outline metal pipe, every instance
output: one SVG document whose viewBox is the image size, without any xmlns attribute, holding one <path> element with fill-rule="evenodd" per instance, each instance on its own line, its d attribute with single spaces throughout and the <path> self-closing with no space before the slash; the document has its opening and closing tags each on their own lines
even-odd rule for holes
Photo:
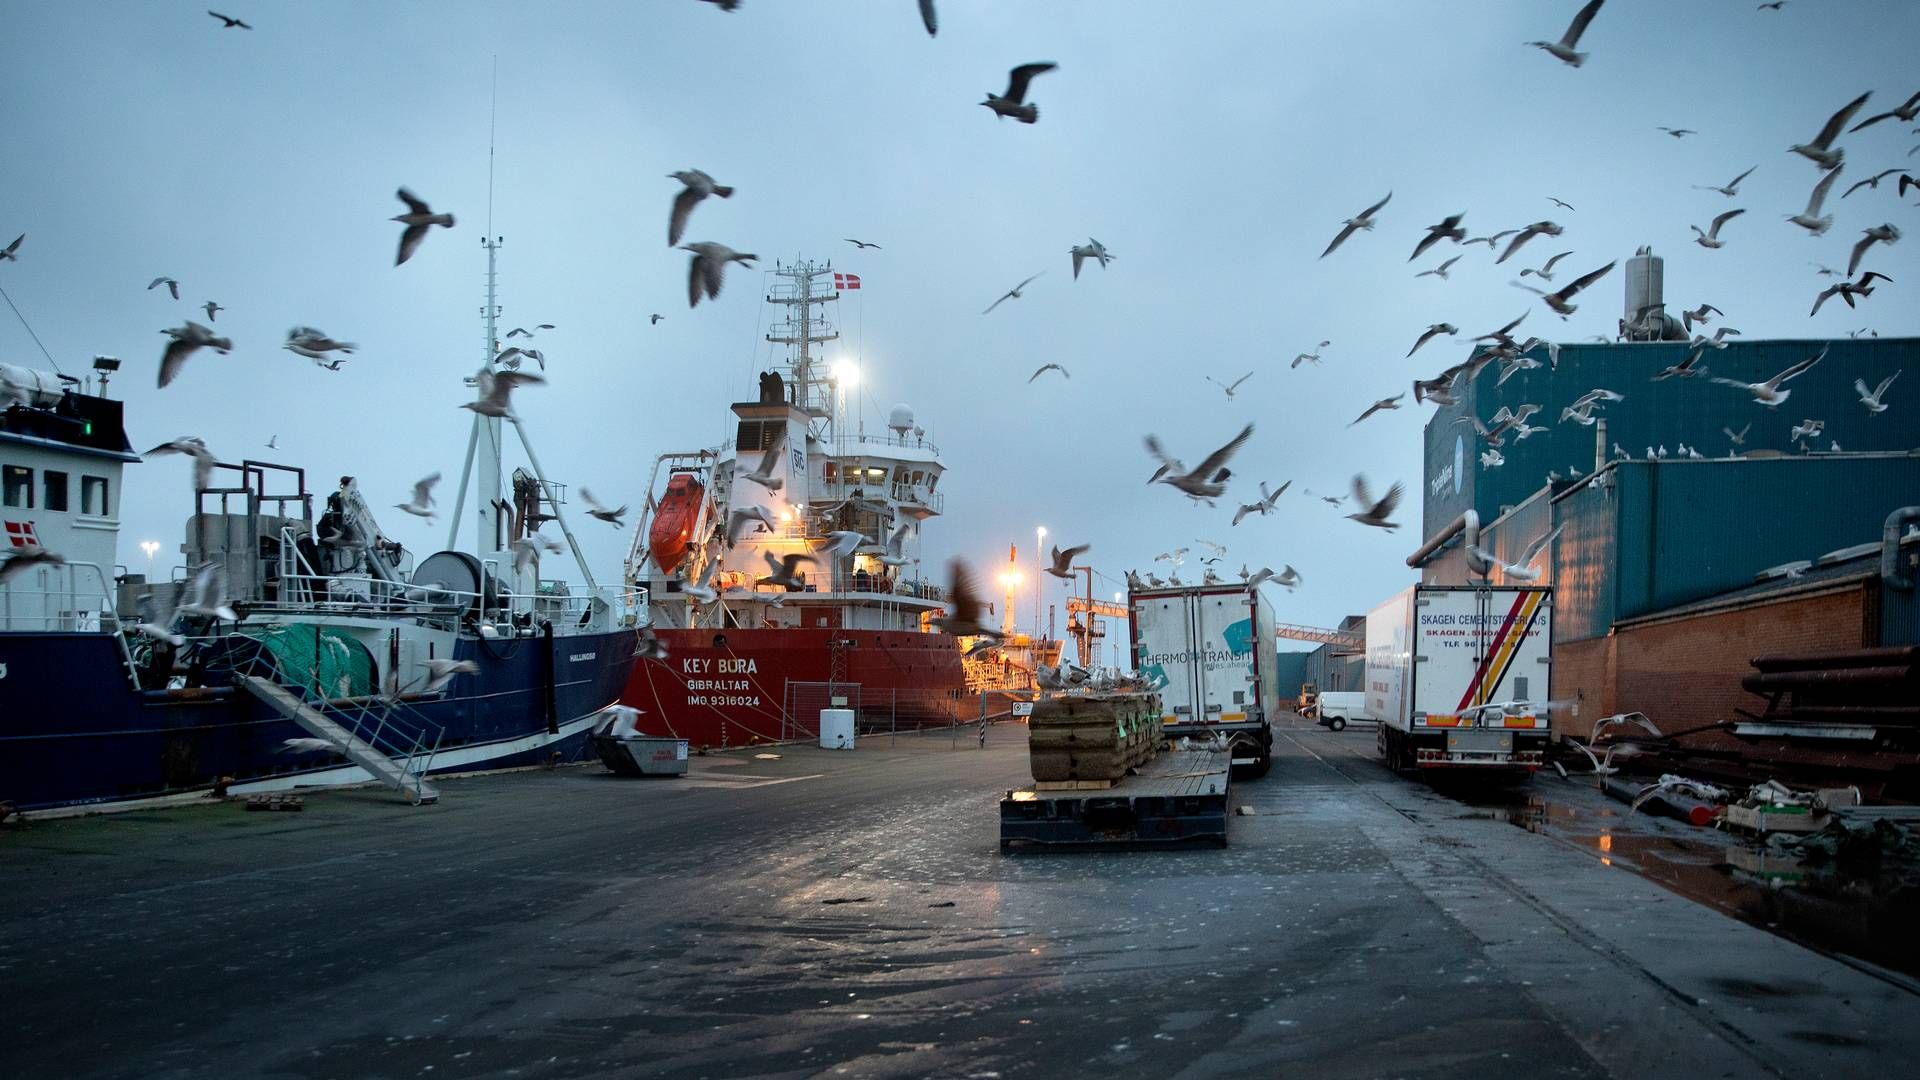
<svg viewBox="0 0 1920 1080">
<path fill-rule="evenodd" d="M 1915 580 L 1901 573 L 1900 544 L 1905 525 L 1920 523 L 1920 505 L 1899 508 L 1889 514 L 1883 525 L 1882 545 L 1880 563 L 1880 575 L 1884 585 L 1903 591 L 1910 592 L 1915 589 Z"/>
<path fill-rule="evenodd" d="M 1453 522 L 1429 539 L 1415 552 L 1406 559 L 1407 566 L 1419 569 L 1456 535 L 1464 533 L 1464 543 L 1470 547 L 1479 545 L 1480 539 L 1480 522 L 1476 509 L 1467 509 Z"/>
</svg>

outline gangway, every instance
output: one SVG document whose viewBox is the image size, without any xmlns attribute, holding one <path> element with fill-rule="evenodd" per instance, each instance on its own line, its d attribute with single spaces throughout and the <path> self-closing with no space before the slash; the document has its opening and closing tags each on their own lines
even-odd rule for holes
<svg viewBox="0 0 1920 1080">
<path fill-rule="evenodd" d="M 343 755 L 380 781 L 400 792 L 416 805 L 436 803 L 440 792 L 420 775 L 429 769 L 440 735 L 423 723 L 410 723 L 398 715 L 402 707 L 376 698 L 345 702 L 309 701 L 302 695 L 259 674 L 237 673 L 236 684 L 317 738 L 327 741 Z"/>
</svg>

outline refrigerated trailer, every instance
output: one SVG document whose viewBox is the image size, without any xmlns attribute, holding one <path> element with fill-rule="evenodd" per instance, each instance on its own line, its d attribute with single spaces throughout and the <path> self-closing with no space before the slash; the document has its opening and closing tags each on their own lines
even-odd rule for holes
<svg viewBox="0 0 1920 1080">
<path fill-rule="evenodd" d="M 1389 768 L 1426 773 L 1449 770 L 1526 774 L 1542 766 L 1551 732 L 1547 700 L 1551 666 L 1551 587 L 1431 586 L 1419 584 L 1384 602 L 1367 617 L 1366 707 L 1380 722 L 1377 749 Z"/>
<path fill-rule="evenodd" d="M 1129 619 L 1136 671 L 1155 684 L 1163 705 L 1162 725 L 1169 740 L 1217 738 L 1230 747 L 1235 770 L 1243 776 L 1262 776 L 1270 769 L 1273 719 L 1277 712 L 1279 695 L 1274 610 L 1257 585 L 1229 584 L 1135 590 L 1129 594 Z"/>
</svg>

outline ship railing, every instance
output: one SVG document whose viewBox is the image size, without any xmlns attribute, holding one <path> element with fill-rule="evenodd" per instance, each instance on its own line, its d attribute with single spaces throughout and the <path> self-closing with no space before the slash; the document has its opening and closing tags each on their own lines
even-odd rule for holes
<svg viewBox="0 0 1920 1080">
<path fill-rule="evenodd" d="M 88 562 L 70 561 L 63 564 L 45 565 L 18 573 L 13 579 L 0 587 L 0 630 L 23 632 L 67 632 L 112 634 L 119 644 L 121 659 L 131 680 L 137 681 L 137 672 L 109 584 L 111 577 L 100 565 Z M 29 587 L 29 581 L 42 587 Z"/>
<path fill-rule="evenodd" d="M 642 587 L 603 586 L 590 590 L 574 590 L 562 582 L 549 582 L 547 589 L 524 594 L 495 588 L 484 593 L 388 581 L 371 575 L 325 575 L 293 573 L 280 576 L 280 599 L 247 603 L 247 610 L 274 613 L 379 614 L 409 613 L 451 627 L 470 615 L 504 633 L 516 614 L 532 614 L 564 630 L 605 629 L 642 624 L 648 592 Z"/>
<path fill-rule="evenodd" d="M 249 675 L 265 679 L 299 699 L 300 703 L 344 730 L 353 739 L 378 751 L 410 775 L 418 778 L 431 770 L 433 760 L 444 739 L 445 729 L 408 704 L 404 697 L 410 689 L 403 686 L 384 695 L 375 694 L 334 698 L 318 691 L 317 678 L 305 679 L 284 671 L 275 655 L 263 647 L 233 670 L 236 684 Z M 444 692 L 435 692 L 434 699 L 444 696 Z"/>
<path fill-rule="evenodd" d="M 814 504 L 851 499 L 885 499 L 896 503 L 925 507 L 937 514 L 944 512 L 944 495 L 931 490 L 925 485 L 887 479 L 875 480 L 837 477 L 831 481 L 823 478 L 811 481 L 810 496 Z"/>
</svg>

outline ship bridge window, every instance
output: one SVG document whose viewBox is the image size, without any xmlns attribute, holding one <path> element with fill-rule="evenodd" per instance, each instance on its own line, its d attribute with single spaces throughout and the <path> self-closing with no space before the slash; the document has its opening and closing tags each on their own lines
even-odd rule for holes
<svg viewBox="0 0 1920 1080">
<path fill-rule="evenodd" d="M 923 482 L 924 477 L 924 473 L 920 471 L 914 471 L 911 476 L 911 482 L 917 485 Z"/>
<path fill-rule="evenodd" d="M 927 480 L 927 489 L 930 493 L 935 489 L 940 474 L 933 474 L 929 473 Z"/>
<path fill-rule="evenodd" d="M 885 478 L 885 469 L 878 467 L 870 467 L 866 470 L 869 481 L 879 481 Z"/>
<path fill-rule="evenodd" d="M 106 516 L 110 515 L 109 494 L 109 483 L 107 478 L 94 476 L 83 476 L 81 480 L 81 513 L 85 515 Z"/>
<path fill-rule="evenodd" d="M 0 468 L 0 500 L 6 507 L 32 508 L 32 470 L 26 466 L 7 465 Z"/>
<path fill-rule="evenodd" d="M 43 506 L 46 510 L 64 512 L 69 509 L 69 474 L 62 471 L 46 470 L 43 474 Z"/>
<path fill-rule="evenodd" d="M 835 481 L 837 472 L 837 467 L 835 462 L 826 462 L 823 467 L 823 478 L 826 482 L 831 483 Z"/>
</svg>

